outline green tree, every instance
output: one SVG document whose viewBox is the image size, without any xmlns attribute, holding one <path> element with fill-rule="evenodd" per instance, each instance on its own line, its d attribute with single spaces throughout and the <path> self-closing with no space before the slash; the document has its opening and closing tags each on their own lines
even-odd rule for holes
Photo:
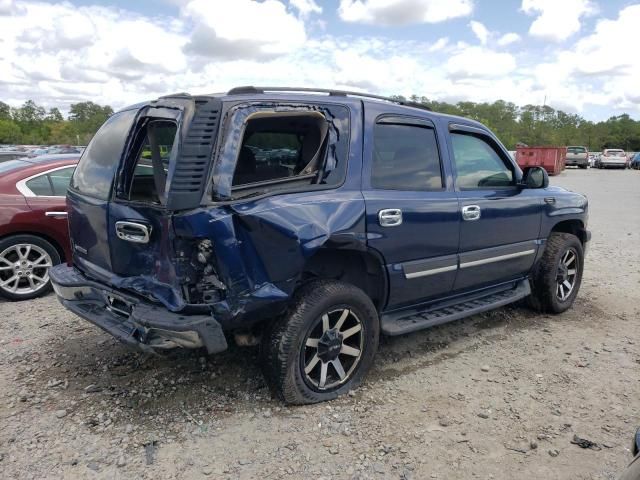
<svg viewBox="0 0 640 480">
<path fill-rule="evenodd" d="M 101 106 L 92 102 L 88 101 L 70 105 L 69 120 L 73 127 L 75 137 L 82 143 L 86 144 L 109 116 L 113 114 L 113 109 L 109 106 Z"/>
<path fill-rule="evenodd" d="M 0 118 L 0 144 L 13 144 L 18 143 L 21 139 L 21 131 L 17 124 L 11 119 Z"/>
<path fill-rule="evenodd" d="M 9 105 L 1 101 L 0 102 L 0 120 L 6 120 L 11 119 L 11 109 Z"/>
<path fill-rule="evenodd" d="M 43 107 L 39 106 L 32 100 L 28 100 L 19 108 L 14 110 L 13 115 L 14 118 L 18 123 L 25 124 L 32 126 L 41 122 L 45 119 L 46 111 Z"/>
<path fill-rule="evenodd" d="M 56 122 L 60 122 L 64 121 L 64 119 L 59 109 L 55 107 L 50 109 L 48 115 L 47 113 L 46 120 L 49 121 Z"/>
</svg>

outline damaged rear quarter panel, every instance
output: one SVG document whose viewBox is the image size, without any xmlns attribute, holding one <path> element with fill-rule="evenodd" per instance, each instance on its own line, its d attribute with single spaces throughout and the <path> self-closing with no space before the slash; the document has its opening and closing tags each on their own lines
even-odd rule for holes
<svg viewBox="0 0 640 480">
<path fill-rule="evenodd" d="M 212 240 L 218 276 L 227 287 L 226 298 L 212 306 L 215 317 L 220 320 L 225 328 L 232 328 L 259 320 L 282 309 L 298 284 L 306 262 L 321 249 L 366 250 L 364 200 L 358 191 L 340 190 L 276 195 L 258 200 L 213 208 L 203 209 L 174 217 L 174 229 L 178 237 L 207 238 Z"/>
</svg>

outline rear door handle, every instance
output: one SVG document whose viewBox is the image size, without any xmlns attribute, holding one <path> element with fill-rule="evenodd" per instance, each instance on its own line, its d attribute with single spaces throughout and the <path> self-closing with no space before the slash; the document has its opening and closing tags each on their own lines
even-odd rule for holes
<svg viewBox="0 0 640 480">
<path fill-rule="evenodd" d="M 468 205 L 462 207 L 462 216 L 463 220 L 468 221 L 475 221 L 480 219 L 481 215 L 481 211 L 480 206 L 476 205 Z"/>
<path fill-rule="evenodd" d="M 68 215 L 69 214 L 65 211 L 49 211 L 45 212 L 45 214 L 46 217 L 62 218 L 66 218 Z"/>
<path fill-rule="evenodd" d="M 129 242 L 145 244 L 149 242 L 151 231 L 151 227 L 140 223 L 125 221 L 118 221 L 115 225 L 116 234 L 118 238 Z"/>
<path fill-rule="evenodd" d="M 385 227 L 390 227 L 397 226 L 401 225 L 403 220 L 402 215 L 402 211 L 399 209 L 383 209 L 378 212 L 378 218 L 380 226 Z"/>
</svg>

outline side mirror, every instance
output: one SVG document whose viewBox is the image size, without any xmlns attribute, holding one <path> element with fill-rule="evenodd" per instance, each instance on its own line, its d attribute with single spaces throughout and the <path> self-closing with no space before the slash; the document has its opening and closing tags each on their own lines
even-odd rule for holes
<svg viewBox="0 0 640 480">
<path fill-rule="evenodd" d="M 523 188 L 538 189 L 543 188 L 547 188 L 549 185 L 549 178 L 548 174 L 544 168 L 537 166 L 525 168 L 520 186 Z"/>
<path fill-rule="evenodd" d="M 632 453 L 634 457 L 638 455 L 640 452 L 640 428 L 638 428 L 635 434 L 634 440 L 632 448 Z"/>
</svg>

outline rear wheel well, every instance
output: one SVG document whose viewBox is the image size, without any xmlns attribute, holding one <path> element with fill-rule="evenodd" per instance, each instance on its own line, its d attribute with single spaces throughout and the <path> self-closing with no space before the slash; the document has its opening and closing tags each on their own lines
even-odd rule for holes
<svg viewBox="0 0 640 480">
<path fill-rule="evenodd" d="M 0 237 L 0 241 L 13 236 L 26 235 L 30 235 L 41 238 L 51 244 L 55 248 L 59 255 L 61 260 L 63 263 L 67 261 L 66 255 L 64 249 L 51 237 L 47 235 L 38 232 L 24 231 L 17 232 L 13 232 Z"/>
<path fill-rule="evenodd" d="M 382 261 L 372 253 L 350 250 L 320 250 L 306 262 L 301 279 L 303 283 L 317 279 L 330 279 L 339 280 L 353 285 L 364 291 L 369 297 L 379 312 L 384 306 L 386 301 L 387 279 Z"/>
<path fill-rule="evenodd" d="M 573 220 L 568 220 L 562 221 L 558 223 L 552 228 L 551 232 L 569 233 L 575 235 L 584 245 L 586 238 L 586 234 L 583 222 L 579 220 L 575 219 Z"/>
</svg>

